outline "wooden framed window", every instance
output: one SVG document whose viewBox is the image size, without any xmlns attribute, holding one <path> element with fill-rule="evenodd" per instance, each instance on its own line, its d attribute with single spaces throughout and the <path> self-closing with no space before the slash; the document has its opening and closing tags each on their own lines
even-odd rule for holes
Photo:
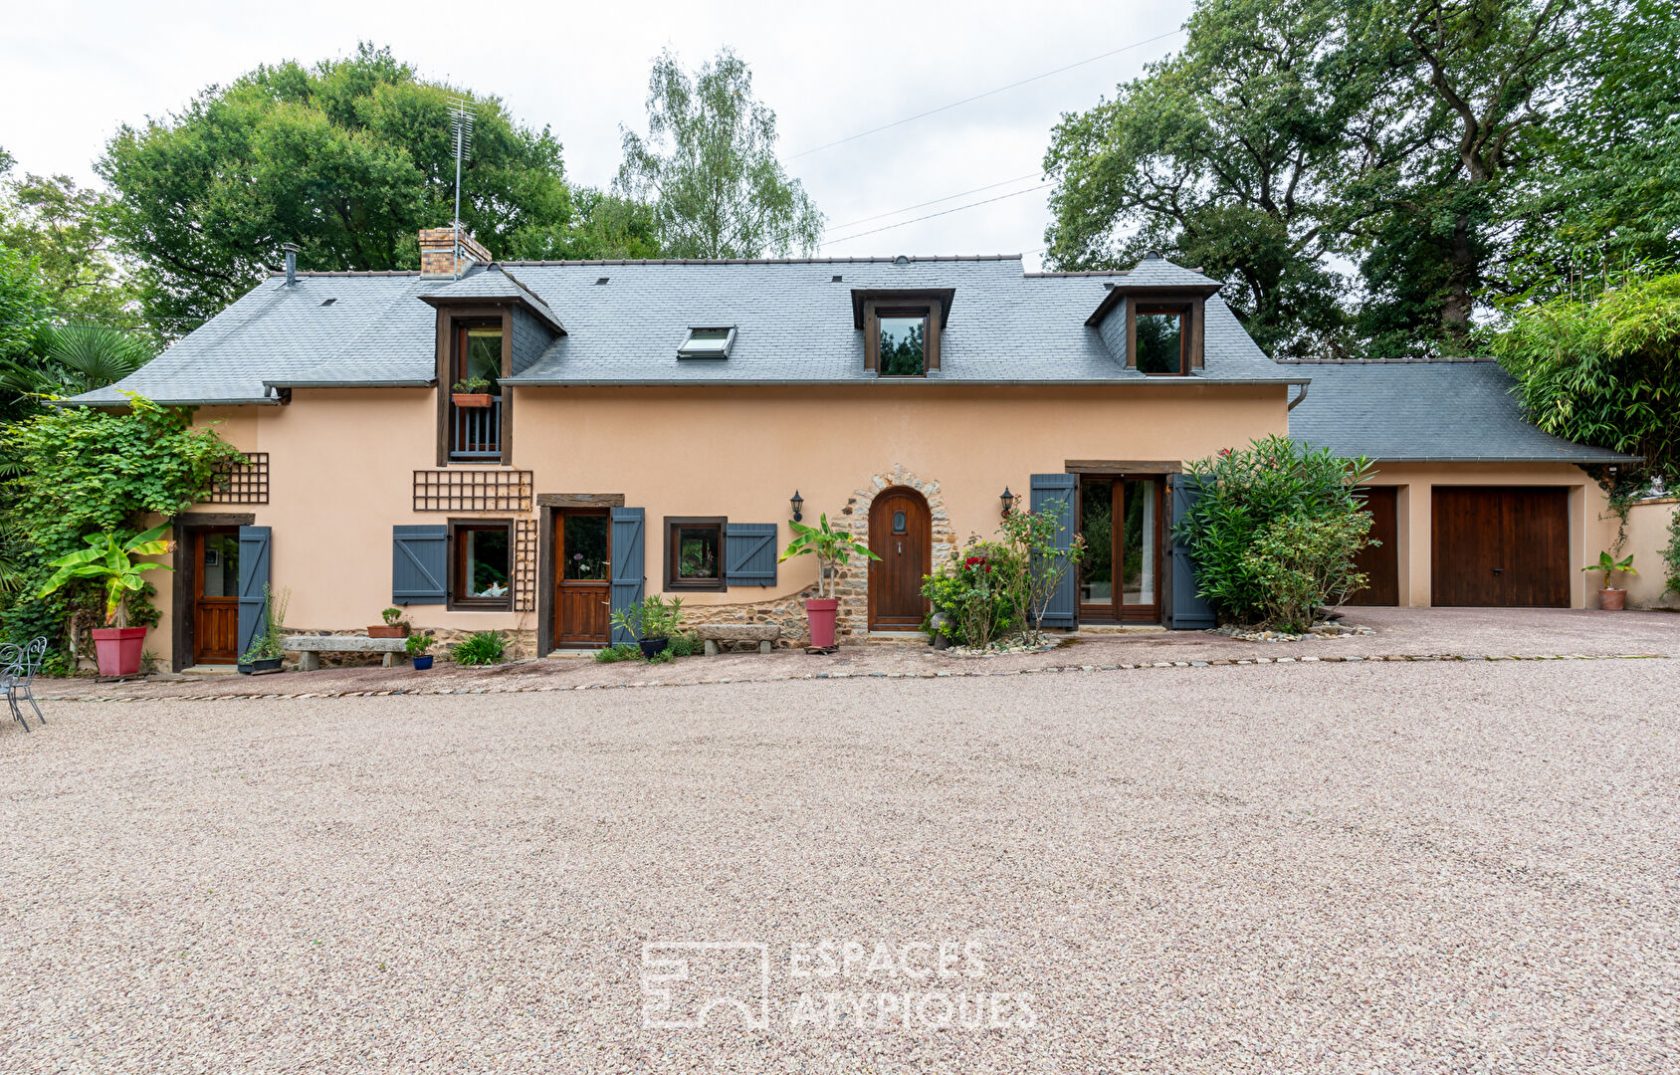
<svg viewBox="0 0 1680 1075">
<path fill-rule="evenodd" d="M 726 589 L 726 542 L 727 520 L 722 517 L 665 517 L 666 542 L 664 587 L 665 591 L 722 591 Z"/>
<path fill-rule="evenodd" d="M 512 520 L 451 520 L 449 527 L 450 576 L 448 605 L 451 609 L 510 610 L 513 606 L 514 574 L 514 528 Z"/>
<path fill-rule="evenodd" d="M 893 302 L 873 300 L 866 303 L 864 320 L 866 367 L 883 377 L 919 377 L 939 368 L 941 306 L 938 301 L 918 302 Z"/>
<path fill-rule="evenodd" d="M 500 395 L 499 380 L 502 372 L 503 328 L 502 320 L 491 321 L 455 321 L 452 386 L 457 382 L 479 380 L 486 381 L 489 387 L 479 390 L 492 395 Z"/>
<path fill-rule="evenodd" d="M 1140 302 L 1133 305 L 1130 328 L 1132 364 L 1141 373 L 1158 376 L 1183 376 L 1189 373 L 1191 366 L 1191 308 L 1188 304 L 1149 302 Z"/>
<path fill-rule="evenodd" d="M 509 310 L 490 306 L 438 306 L 437 333 L 438 467 L 454 464 L 511 464 L 512 394 L 504 391 L 499 380 L 511 370 L 511 326 Z M 476 379 L 486 383 L 456 396 L 455 384 Z"/>
</svg>

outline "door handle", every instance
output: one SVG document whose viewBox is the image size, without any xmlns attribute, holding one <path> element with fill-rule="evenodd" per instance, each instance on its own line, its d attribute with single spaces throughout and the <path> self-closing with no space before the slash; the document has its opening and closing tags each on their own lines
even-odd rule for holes
<svg viewBox="0 0 1680 1075">
<path fill-rule="evenodd" d="M 1491 572 L 1495 575 L 1500 575 L 1504 572 L 1502 567 L 1494 567 Z"/>
</svg>

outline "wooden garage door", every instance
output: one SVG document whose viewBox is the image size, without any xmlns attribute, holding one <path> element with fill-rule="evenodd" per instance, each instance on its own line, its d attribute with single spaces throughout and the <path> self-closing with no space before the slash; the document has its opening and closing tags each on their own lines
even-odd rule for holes
<svg viewBox="0 0 1680 1075">
<path fill-rule="evenodd" d="M 1372 526 L 1369 536 L 1376 544 L 1368 546 L 1356 557 L 1355 568 L 1368 576 L 1368 586 L 1347 600 L 1348 605 L 1392 606 L 1399 605 L 1397 523 L 1397 487 L 1366 487 L 1358 492 L 1372 517 Z"/>
<path fill-rule="evenodd" d="M 1432 602 L 1438 606 L 1569 607 L 1569 583 L 1567 489 L 1542 487 L 1435 487 L 1433 494 L 1432 535 Z"/>
</svg>

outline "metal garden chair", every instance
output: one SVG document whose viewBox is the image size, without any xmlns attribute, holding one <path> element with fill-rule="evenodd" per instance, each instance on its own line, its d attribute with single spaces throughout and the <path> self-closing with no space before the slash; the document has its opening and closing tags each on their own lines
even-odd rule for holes
<svg viewBox="0 0 1680 1075">
<path fill-rule="evenodd" d="M 29 726 L 18 703 L 20 698 L 27 699 L 41 724 L 45 725 L 44 715 L 33 693 L 33 679 L 43 665 L 49 641 L 43 635 L 22 646 L 12 644 L 0 645 L 0 693 L 4 693 L 14 718 L 29 732 Z"/>
</svg>

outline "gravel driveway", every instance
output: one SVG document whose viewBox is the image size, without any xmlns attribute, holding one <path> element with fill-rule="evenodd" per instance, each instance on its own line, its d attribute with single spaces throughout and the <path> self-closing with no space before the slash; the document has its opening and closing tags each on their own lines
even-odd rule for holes
<svg viewBox="0 0 1680 1075">
<path fill-rule="evenodd" d="M 0 730 L 0 1072 L 635 1072 L 1668 1072 L 1680 1067 L 1680 749 L 1674 660 L 1523 663 L 1215 667 L 945 680 L 791 682 L 502 696 L 56 705 L 35 735 Z M 689 980 L 663 981 L 646 941 L 747 944 L 688 953 Z M 713 995 L 746 1005 L 714 1008 L 700 1030 L 643 1026 L 688 1018 Z"/>
</svg>

